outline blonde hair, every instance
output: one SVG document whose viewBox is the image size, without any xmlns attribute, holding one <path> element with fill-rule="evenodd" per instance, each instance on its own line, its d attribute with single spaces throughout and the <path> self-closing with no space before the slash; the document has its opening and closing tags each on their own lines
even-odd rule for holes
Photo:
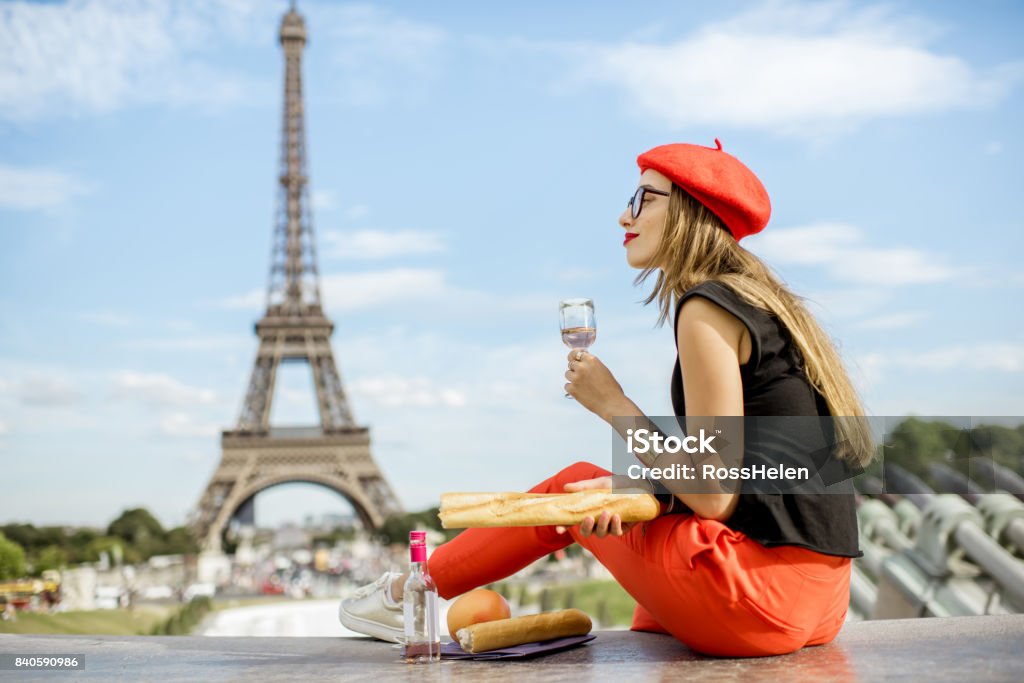
<svg viewBox="0 0 1024 683">
<path fill-rule="evenodd" d="M 822 395 L 834 420 L 838 456 L 850 463 L 864 468 L 874 456 L 874 447 L 861 401 L 832 342 L 804 305 L 760 259 L 739 245 L 718 217 L 684 190 L 673 184 L 665 225 L 658 252 L 660 260 L 650 264 L 635 278 L 638 285 L 657 270 L 657 277 L 653 290 L 643 303 L 648 304 L 657 299 L 660 311 L 658 325 L 668 320 L 675 304 L 686 291 L 704 282 L 717 281 L 726 285 L 748 303 L 777 317 L 788 332 L 797 351 L 798 360 L 812 387 Z"/>
</svg>

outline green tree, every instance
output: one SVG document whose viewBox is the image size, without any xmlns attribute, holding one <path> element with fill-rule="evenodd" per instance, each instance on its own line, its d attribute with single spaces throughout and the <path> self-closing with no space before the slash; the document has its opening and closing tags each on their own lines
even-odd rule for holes
<svg viewBox="0 0 1024 683">
<path fill-rule="evenodd" d="M 385 537 L 389 543 L 405 543 L 408 539 L 408 534 L 411 530 L 427 528 L 441 530 L 440 521 L 438 517 L 439 509 L 435 507 L 423 511 L 392 516 L 387 519 L 378 531 L 380 535 Z"/>
<path fill-rule="evenodd" d="M 95 562 L 99 560 L 102 553 L 106 552 L 112 563 L 116 561 L 117 554 L 120 554 L 125 563 L 133 563 L 139 561 L 138 555 L 133 549 L 126 547 L 124 539 L 107 536 L 95 538 L 87 547 L 84 553 L 85 561 L 90 562 Z M 115 551 L 115 547 L 119 549 Z"/>
<path fill-rule="evenodd" d="M 7 539 L 3 533 L 0 533 L 0 580 L 17 578 L 25 575 L 25 555 L 24 550 L 21 545 L 16 542 Z"/>
<path fill-rule="evenodd" d="M 63 546 L 67 540 L 64 527 L 54 526 L 38 527 L 38 536 L 32 549 L 39 550 L 51 546 Z"/>
<path fill-rule="evenodd" d="M 69 563 L 76 564 L 90 561 L 87 556 L 89 545 L 97 538 L 101 536 L 99 532 L 90 528 L 80 528 L 73 531 L 68 540 L 67 549 L 69 553 Z"/>
<path fill-rule="evenodd" d="M 119 538 L 124 540 L 125 561 L 131 563 L 146 559 L 155 554 L 162 554 L 164 550 L 166 533 L 161 525 L 151 513 L 144 508 L 136 508 L 125 511 L 109 525 L 106 536 Z"/>
<path fill-rule="evenodd" d="M 33 574 L 37 575 L 44 571 L 52 569 L 60 569 L 68 564 L 68 556 L 64 549 L 55 545 L 51 545 L 40 551 L 33 563 Z"/>
<path fill-rule="evenodd" d="M 972 432 L 974 451 L 972 455 L 987 457 L 992 457 L 995 461 L 1016 471 L 1021 465 L 1021 456 L 1024 452 L 1024 431 L 997 425 L 981 425 L 974 428 Z"/>
<path fill-rule="evenodd" d="M 40 536 L 39 530 L 31 524 L 8 524 L 0 527 L 0 532 L 10 540 L 16 543 L 23 548 L 32 548 L 37 546 Z"/>
<path fill-rule="evenodd" d="M 150 543 L 154 540 L 159 541 L 164 540 L 165 532 L 161 525 L 146 508 L 136 508 L 134 509 L 126 510 L 110 524 L 107 530 L 107 536 L 114 536 L 119 537 L 134 545 Z"/>
<path fill-rule="evenodd" d="M 883 452 L 886 462 L 897 464 L 929 482 L 928 465 L 933 462 L 940 462 L 944 459 L 946 452 L 951 446 L 948 436 L 957 432 L 954 427 L 944 422 L 927 422 L 914 417 L 909 417 L 897 425 L 890 433 Z"/>
<path fill-rule="evenodd" d="M 176 527 L 167 532 L 163 548 L 161 554 L 194 554 L 198 552 L 198 545 L 191 530 L 187 527 Z"/>
</svg>

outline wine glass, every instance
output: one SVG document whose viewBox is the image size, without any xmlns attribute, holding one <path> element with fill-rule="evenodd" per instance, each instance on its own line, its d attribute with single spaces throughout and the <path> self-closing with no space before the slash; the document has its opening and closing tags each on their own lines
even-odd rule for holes
<svg viewBox="0 0 1024 683">
<path fill-rule="evenodd" d="M 590 347 L 596 339 L 596 321 L 593 300 L 586 298 L 573 298 L 564 300 L 559 303 L 560 325 L 563 343 L 571 349 L 576 350 L 584 350 Z M 566 393 L 566 398 L 573 398 L 570 394 Z"/>
</svg>

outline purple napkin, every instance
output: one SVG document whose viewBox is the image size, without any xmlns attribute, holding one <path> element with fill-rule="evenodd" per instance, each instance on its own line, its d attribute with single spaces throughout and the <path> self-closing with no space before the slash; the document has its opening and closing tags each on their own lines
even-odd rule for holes
<svg viewBox="0 0 1024 683">
<path fill-rule="evenodd" d="M 457 659 L 486 660 L 529 657 L 561 651 L 581 645 L 597 638 L 592 633 L 587 635 L 573 636 L 544 641 L 528 643 L 512 647 L 477 653 L 467 653 L 455 642 L 444 643 L 441 647 L 441 659 Z"/>
</svg>

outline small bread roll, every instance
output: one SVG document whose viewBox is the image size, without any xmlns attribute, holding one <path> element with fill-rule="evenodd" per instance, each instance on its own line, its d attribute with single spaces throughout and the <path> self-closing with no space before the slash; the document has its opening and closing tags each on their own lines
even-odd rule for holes
<svg viewBox="0 0 1024 683">
<path fill-rule="evenodd" d="M 619 514 L 623 522 L 647 521 L 658 517 L 661 508 L 654 496 L 644 493 L 620 493 L 607 489 L 594 489 L 573 493 L 551 494 L 513 493 L 442 493 L 439 515 L 443 528 L 470 528 L 561 525 L 572 526 L 581 523 L 587 515 L 596 519 L 604 509 L 611 514 Z"/>
<path fill-rule="evenodd" d="M 463 650 L 470 653 L 477 653 L 529 643 L 585 634 L 589 633 L 592 627 L 591 618 L 579 609 L 566 609 L 541 614 L 477 623 L 458 630 L 457 636 Z"/>
</svg>

